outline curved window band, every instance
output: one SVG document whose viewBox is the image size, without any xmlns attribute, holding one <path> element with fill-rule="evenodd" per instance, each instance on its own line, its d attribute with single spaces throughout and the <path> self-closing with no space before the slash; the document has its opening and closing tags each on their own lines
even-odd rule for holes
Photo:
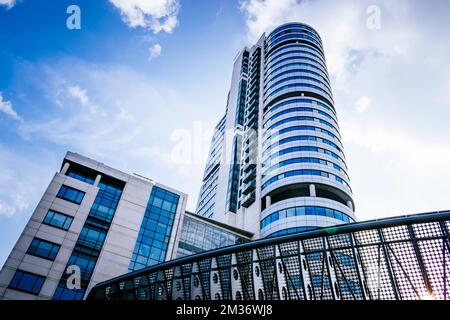
<svg viewBox="0 0 450 320">
<path fill-rule="evenodd" d="M 320 142 L 328 145 L 334 148 L 340 152 L 343 153 L 339 146 L 338 146 L 334 143 L 326 139 L 324 139 L 320 137 L 304 135 L 302 136 L 298 136 L 290 137 L 279 140 L 279 141 L 272 144 L 266 148 L 263 152 L 263 156 L 265 156 L 271 149 L 287 143 L 301 141 L 309 141 Z"/>
<path fill-rule="evenodd" d="M 291 147 L 277 152 L 268 157 L 264 162 L 281 157 L 283 155 L 295 152 L 314 152 L 326 154 L 336 159 L 341 161 L 344 165 L 347 169 L 347 167 L 344 160 L 336 154 L 328 150 L 322 148 L 309 146 L 300 146 L 296 147 Z"/>
<path fill-rule="evenodd" d="M 321 227 L 296 227 L 294 228 L 290 228 L 281 230 L 273 233 L 265 237 L 266 238 L 270 238 L 284 235 L 296 233 L 318 229 Z"/>
<path fill-rule="evenodd" d="M 324 69 L 320 71 L 322 71 L 325 74 L 327 74 L 327 70 L 324 64 L 321 63 L 320 60 L 310 58 L 303 56 L 294 55 L 294 56 L 287 57 L 279 60 L 271 64 L 269 64 L 265 65 L 264 70 L 269 70 L 287 61 L 298 60 L 302 60 L 311 62 L 315 63 L 319 65 Z"/>
<path fill-rule="evenodd" d="M 278 27 L 271 32 L 268 37 L 273 37 L 277 35 L 283 31 L 285 32 L 291 30 L 297 30 L 295 29 L 308 31 L 315 35 L 317 38 L 321 38 L 320 37 L 316 30 L 306 24 L 296 22 L 298 23 L 288 23 L 284 25 Z"/>
<path fill-rule="evenodd" d="M 315 100 L 303 98 L 297 99 L 299 98 L 296 99 L 292 99 L 276 104 L 266 111 L 265 116 L 278 109 L 291 104 L 297 104 L 306 103 L 319 106 L 327 110 L 332 112 L 335 116 L 335 110 L 323 103 Z"/>
<path fill-rule="evenodd" d="M 310 157 L 302 157 L 298 158 L 294 158 L 282 161 L 272 166 L 262 173 L 262 178 L 266 177 L 269 173 L 276 169 L 281 168 L 288 165 L 303 163 L 316 164 L 320 164 L 329 166 L 330 165 L 336 170 L 340 171 L 341 172 L 350 180 L 347 174 L 343 168 L 334 163 L 330 161 L 318 158 Z M 266 163 L 262 166 L 265 167 L 270 165 Z"/>
<path fill-rule="evenodd" d="M 267 49 L 269 50 L 276 46 L 278 44 L 284 41 L 292 39 L 301 39 L 309 41 L 313 43 L 322 49 L 322 45 L 320 41 L 319 41 L 315 38 L 304 34 L 298 33 L 291 33 L 293 34 L 285 35 L 271 41 L 272 42 L 267 42 Z"/>
<path fill-rule="evenodd" d="M 282 91 L 291 89 L 304 88 L 309 88 L 314 89 L 320 91 L 325 94 L 328 99 L 333 100 L 333 98 L 330 94 L 330 93 L 323 89 L 317 86 L 309 84 L 303 83 L 301 84 L 294 84 L 286 85 L 277 89 L 273 91 L 269 94 L 265 96 L 264 100 L 266 103 L 268 99 Z"/>
<path fill-rule="evenodd" d="M 280 112 L 274 115 L 265 121 L 265 123 L 266 123 L 275 119 L 283 115 L 294 112 L 309 112 L 313 113 L 316 112 L 323 116 L 324 116 L 331 120 L 337 125 L 337 123 L 335 119 L 327 113 L 317 109 L 308 107 L 293 107 Z"/>
<path fill-rule="evenodd" d="M 286 128 L 272 134 L 272 135 L 267 137 L 266 140 L 269 140 L 279 135 L 290 132 L 295 131 L 314 131 L 323 133 L 329 135 L 329 136 L 334 138 L 341 143 L 340 141 L 334 134 L 327 130 L 318 127 L 312 126 L 305 125 L 301 126 L 295 126 Z"/>
<path fill-rule="evenodd" d="M 347 187 L 351 191 L 349 184 L 339 177 L 338 176 L 325 171 L 318 170 L 312 169 L 301 169 L 297 170 L 294 170 L 290 171 L 277 175 L 273 177 L 267 181 L 261 186 L 261 190 L 265 189 L 272 184 L 282 179 L 283 179 L 295 176 L 303 176 L 307 175 L 312 176 L 319 176 L 323 177 L 330 178 L 334 177 L 336 181 L 342 184 Z"/>
<path fill-rule="evenodd" d="M 274 75 L 278 72 L 284 69 L 294 68 L 297 67 L 301 67 L 310 68 L 315 70 L 321 72 L 324 77 L 327 77 L 327 74 L 321 69 L 316 66 L 313 65 L 308 63 L 289 63 L 276 68 L 277 69 L 271 70 L 266 70 L 264 74 L 264 82 L 265 80 L 266 82 L 270 75 Z"/>
<path fill-rule="evenodd" d="M 280 31 L 273 32 L 268 36 L 266 41 L 268 42 L 272 42 L 286 36 L 290 35 L 305 34 L 309 37 L 313 38 L 317 41 L 321 42 L 321 39 L 319 35 L 315 30 L 296 26 L 298 27 L 292 27 L 279 30 Z"/>
<path fill-rule="evenodd" d="M 268 61 L 272 59 L 276 58 L 283 54 L 284 52 L 293 48 L 302 48 L 310 50 L 316 53 L 325 64 L 326 64 L 325 57 L 323 53 L 316 47 L 312 45 L 305 43 L 287 43 L 289 44 L 282 45 L 277 48 L 266 56 L 266 60 Z"/>
<path fill-rule="evenodd" d="M 321 56 L 319 51 L 313 47 L 302 44 L 296 44 L 292 45 L 289 45 L 281 47 L 273 53 L 278 53 L 275 55 L 273 54 L 269 56 L 266 60 L 266 65 L 268 65 L 284 55 L 293 54 L 303 54 L 307 55 L 312 56 L 318 59 L 325 65 L 326 65 L 324 58 Z M 309 49 L 307 50 L 299 50 L 301 49 Z M 295 48 L 296 50 L 293 49 Z M 310 50 L 312 51 L 307 51 Z"/>
<path fill-rule="evenodd" d="M 294 73 L 303 73 L 313 75 L 317 77 L 321 78 L 325 81 L 324 82 L 328 88 L 331 88 L 328 80 L 322 75 L 313 71 L 312 71 L 305 69 L 292 69 L 294 70 L 290 70 L 282 72 L 276 75 L 269 79 L 269 77 L 266 79 L 265 90 L 274 80 L 286 75 Z"/>
<path fill-rule="evenodd" d="M 307 76 L 291 76 L 293 77 L 288 77 L 280 80 L 272 84 L 267 88 L 263 88 L 266 93 L 273 89 L 275 87 L 283 83 L 290 81 L 297 80 L 301 80 L 310 81 L 323 86 L 330 91 L 327 93 L 331 95 L 331 88 L 328 87 L 324 82 L 314 78 Z"/>
<path fill-rule="evenodd" d="M 354 219 L 348 215 L 338 210 L 333 209 L 324 207 L 308 206 L 300 206 L 298 207 L 293 207 L 286 209 L 277 211 L 269 215 L 262 220 L 260 224 L 260 228 L 261 230 L 266 227 L 272 223 L 277 221 L 283 219 L 296 216 L 324 216 L 332 218 L 343 221 L 349 223 L 354 222 Z"/>
<path fill-rule="evenodd" d="M 271 130 L 277 127 L 290 122 L 297 121 L 311 121 L 318 122 L 327 126 L 339 132 L 339 130 L 330 123 L 326 121 L 319 118 L 312 117 L 308 116 L 294 116 L 296 117 L 292 117 L 285 119 L 284 119 L 270 126 L 268 129 Z"/>
</svg>

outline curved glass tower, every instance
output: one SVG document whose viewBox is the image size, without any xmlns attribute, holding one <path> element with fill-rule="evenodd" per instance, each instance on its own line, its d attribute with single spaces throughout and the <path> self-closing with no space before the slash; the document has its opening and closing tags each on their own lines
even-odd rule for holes
<svg viewBox="0 0 450 320">
<path fill-rule="evenodd" d="M 260 196 L 263 201 L 261 217 L 261 236 L 265 237 L 294 232 L 317 227 L 354 221 L 354 205 L 332 92 L 321 39 L 318 33 L 308 25 L 297 23 L 289 23 L 276 28 L 265 40 L 264 53 L 262 125 L 263 131 L 262 143 L 261 188 Z"/>
<path fill-rule="evenodd" d="M 199 199 L 198 213 L 202 215 L 202 207 L 208 198 L 211 182 L 214 182 L 215 197 L 207 216 L 254 232 L 256 238 L 269 237 L 355 221 L 354 205 L 332 92 L 321 37 L 312 27 L 301 23 L 288 23 L 277 28 L 268 35 L 264 34 L 252 48 L 245 48 L 235 59 L 231 88 L 229 93 L 225 117 L 220 121 L 224 124 L 223 136 L 234 136 L 229 143 L 225 142 L 220 146 L 224 159 L 234 159 L 230 164 L 217 158 L 215 166 L 216 175 L 205 174 L 204 184 Z M 218 154 L 214 147 L 210 154 Z"/>
</svg>

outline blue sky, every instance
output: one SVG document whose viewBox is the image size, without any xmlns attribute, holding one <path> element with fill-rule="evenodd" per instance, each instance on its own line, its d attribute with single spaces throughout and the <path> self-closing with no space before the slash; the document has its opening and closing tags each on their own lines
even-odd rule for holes
<svg viewBox="0 0 450 320">
<path fill-rule="evenodd" d="M 360 220 L 428 211 L 450 209 L 450 141 L 450 59 L 450 22 L 446 17 L 450 4 L 437 0 L 427 2 L 416 0 L 375 1 L 221 0 L 0 0 L 0 233 L 0 265 L 5 260 L 67 150 L 77 152 L 129 173 L 138 173 L 190 194 L 188 209 L 194 211 L 212 128 L 224 113 L 234 57 L 243 46 L 251 44 L 263 33 L 284 22 L 297 20 L 312 24 L 321 34 L 324 42 L 355 198 L 357 213 Z M 190 157 L 176 157 L 176 148 L 180 135 L 192 132 L 197 146 Z M 81 30 L 68 30 L 66 9 L 73 3 L 81 8 Z M 380 9 L 380 29 L 367 28 L 368 6 L 374 4 Z"/>
</svg>

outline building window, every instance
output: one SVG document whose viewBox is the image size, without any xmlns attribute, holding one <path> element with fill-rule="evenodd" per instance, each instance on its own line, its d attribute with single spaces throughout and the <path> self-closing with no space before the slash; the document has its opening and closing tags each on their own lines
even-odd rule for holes
<svg viewBox="0 0 450 320">
<path fill-rule="evenodd" d="M 55 259 L 60 247 L 60 245 L 36 238 L 32 240 L 32 242 L 27 251 L 27 254 L 35 255 L 36 256 L 53 261 Z"/>
<path fill-rule="evenodd" d="M 90 225 L 85 225 L 82 230 L 78 239 L 78 244 L 97 250 L 100 250 L 103 244 L 106 237 L 107 232 L 108 231 L 104 229 L 96 228 Z"/>
<path fill-rule="evenodd" d="M 55 292 L 53 299 L 56 300 L 82 300 L 84 295 L 85 291 L 84 289 L 68 289 L 66 283 L 64 282 L 60 282 Z"/>
<path fill-rule="evenodd" d="M 76 265 L 80 268 L 81 274 L 81 289 L 71 289 L 67 288 L 66 283 L 70 275 L 67 273 L 63 274 L 53 297 L 54 300 L 79 300 L 83 299 L 102 247 L 108 231 L 123 190 L 124 183 L 109 177 L 103 177 L 98 186 L 99 190 L 75 245 L 75 247 L 67 263 L 67 266 Z"/>
<path fill-rule="evenodd" d="M 129 267 L 129 271 L 137 270 L 145 267 L 163 262 L 165 259 L 174 222 L 179 201 L 179 195 L 155 186 L 152 190 L 141 226 Z"/>
<path fill-rule="evenodd" d="M 67 186 L 63 185 L 60 189 L 57 195 L 57 197 L 74 203 L 79 204 L 81 203 L 85 194 L 84 192 L 75 189 Z"/>
<path fill-rule="evenodd" d="M 47 214 L 44 219 L 43 223 L 66 231 L 69 230 L 70 227 L 73 220 L 73 218 L 64 214 L 50 210 L 49 210 Z"/>
<path fill-rule="evenodd" d="M 38 295 L 45 281 L 45 277 L 34 274 L 27 272 L 17 270 L 12 279 L 9 285 L 9 288 L 29 293 L 36 295 Z"/>
<path fill-rule="evenodd" d="M 66 171 L 66 175 L 73 178 L 86 183 L 93 185 L 97 174 L 96 172 L 88 168 L 79 165 L 74 163 L 71 163 L 67 172 Z"/>
</svg>

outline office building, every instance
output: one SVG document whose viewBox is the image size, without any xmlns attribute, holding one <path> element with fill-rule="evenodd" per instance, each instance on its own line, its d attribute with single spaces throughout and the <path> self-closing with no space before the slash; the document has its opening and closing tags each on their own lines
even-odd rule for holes
<svg viewBox="0 0 450 320">
<path fill-rule="evenodd" d="M 197 213 L 254 233 L 255 239 L 269 237 L 355 221 L 354 205 L 338 121 L 321 38 L 313 28 L 301 23 L 288 23 L 277 28 L 267 35 L 263 34 L 258 42 L 252 48 L 244 48 L 235 60 L 225 115 L 216 128 L 199 198 Z"/>
<path fill-rule="evenodd" d="M 234 228 L 228 228 L 209 219 L 185 212 L 188 195 L 138 175 L 130 175 L 78 154 L 68 152 L 62 163 L 61 169 L 53 178 L 0 272 L 0 299 L 81 300 L 90 289 L 96 284 L 120 275 L 182 256 L 206 250 L 249 241 L 253 234 Z M 75 288 L 76 282 L 72 276 L 79 267 L 79 289 Z M 185 232 L 180 231 L 185 223 Z"/>
</svg>

